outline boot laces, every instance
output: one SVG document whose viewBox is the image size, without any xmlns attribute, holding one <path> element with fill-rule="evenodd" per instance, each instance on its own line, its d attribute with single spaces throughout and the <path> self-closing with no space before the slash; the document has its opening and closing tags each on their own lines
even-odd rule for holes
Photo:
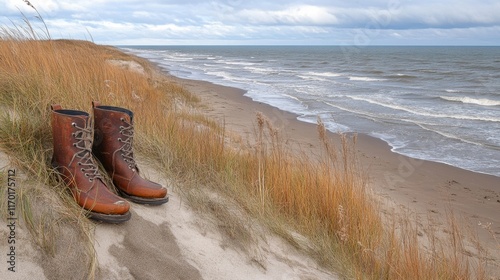
<svg viewBox="0 0 500 280">
<path fill-rule="evenodd" d="M 87 125 L 86 127 L 80 127 L 75 123 L 73 121 L 72 126 L 78 130 L 71 135 L 78 141 L 72 145 L 80 150 L 74 154 L 70 162 L 70 166 L 74 159 L 78 159 L 78 165 L 81 166 L 80 171 L 82 171 L 89 181 L 92 181 L 97 178 L 101 178 L 98 167 L 93 158 L 91 154 L 92 148 L 92 136 L 91 125 Z"/>
<path fill-rule="evenodd" d="M 137 170 L 137 166 L 134 158 L 133 151 L 133 146 L 134 128 L 132 124 L 128 123 L 127 122 L 128 126 L 120 126 L 120 134 L 126 137 L 123 138 L 125 139 L 119 138 L 118 140 L 123 143 L 124 143 L 122 147 L 119 149 L 122 151 L 122 155 L 129 168 L 135 171 Z M 125 123 L 126 123 L 124 118 L 119 119 Z"/>
</svg>

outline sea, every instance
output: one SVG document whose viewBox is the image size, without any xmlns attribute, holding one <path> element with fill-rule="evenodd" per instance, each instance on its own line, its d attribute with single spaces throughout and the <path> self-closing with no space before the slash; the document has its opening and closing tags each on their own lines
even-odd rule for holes
<svg viewBox="0 0 500 280">
<path fill-rule="evenodd" d="M 367 134 L 385 141 L 392 147 L 392 151 L 415 158 L 444 163 L 472 171 L 500 176 L 500 47 L 369 46 L 365 47 L 349 46 L 120 46 L 123 50 L 148 59 L 174 75 L 183 78 L 202 80 L 243 89 L 251 99 L 297 114 L 300 121 L 316 123 L 319 117 L 331 132 L 354 132 Z"/>
</svg>

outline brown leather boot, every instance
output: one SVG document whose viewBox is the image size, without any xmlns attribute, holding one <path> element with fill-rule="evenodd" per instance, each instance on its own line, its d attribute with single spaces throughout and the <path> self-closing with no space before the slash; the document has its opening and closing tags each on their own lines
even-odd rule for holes
<svg viewBox="0 0 500 280">
<path fill-rule="evenodd" d="M 168 202 L 167 189 L 159 184 L 152 182 L 141 177 L 133 153 L 133 138 L 134 134 L 133 119 L 133 113 L 129 110 L 123 108 L 110 106 L 103 106 L 94 100 L 93 104 L 94 120 L 94 138 L 93 153 L 101 162 L 119 191 L 120 195 L 136 203 L 158 205 Z"/>
<path fill-rule="evenodd" d="M 64 110 L 60 105 L 56 104 L 51 106 L 52 112 L 52 130 L 54 151 L 53 149 L 52 165 L 60 174 L 62 178 L 71 191 L 76 201 L 80 206 L 89 211 L 88 216 L 93 219 L 105 222 L 114 223 L 118 223 L 126 221 L 130 219 L 131 215 L 129 211 L 130 206 L 128 202 L 111 192 L 103 181 L 98 169 L 97 165 L 91 154 L 92 138 L 91 127 L 89 123 L 89 114 L 85 112 L 73 110 Z"/>
</svg>

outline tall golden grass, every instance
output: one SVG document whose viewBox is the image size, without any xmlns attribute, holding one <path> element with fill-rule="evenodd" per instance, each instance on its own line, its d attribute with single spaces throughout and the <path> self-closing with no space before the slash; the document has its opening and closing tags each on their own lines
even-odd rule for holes
<svg viewBox="0 0 500 280">
<path fill-rule="evenodd" d="M 323 144 L 323 157 L 319 159 L 288 150 L 280 133 L 263 114 L 256 116 L 256 142 L 249 146 L 239 145 L 226 134 L 224 126 L 197 112 L 197 98 L 173 82 L 153 74 L 156 69 L 143 60 L 123 53 L 113 48 L 82 41 L 56 40 L 38 40 L 11 32 L 0 39 L 0 148 L 14 158 L 14 163 L 26 173 L 27 177 L 50 187 L 26 188 L 20 198 L 26 209 L 24 214 L 35 240 L 39 240 L 50 251 L 58 240 L 50 240 L 60 227 L 76 222 L 83 242 L 88 243 L 87 257 L 88 277 L 92 278 L 95 272 L 95 258 L 92 248 L 91 224 L 83 216 L 62 186 L 51 180 L 50 160 L 52 153 L 49 105 L 59 102 L 63 107 L 88 111 L 92 100 L 100 100 L 102 104 L 125 107 L 134 111 L 136 133 L 135 150 L 155 163 L 161 171 L 187 186 L 193 185 L 230 196 L 249 213 L 289 240 L 295 243 L 294 232 L 308 237 L 312 245 L 304 249 L 328 267 L 348 278 L 389 279 L 485 279 L 484 263 L 474 261 L 463 254 L 463 236 L 452 218 L 452 232 L 444 240 L 428 229 L 426 250 L 412 216 L 401 217 L 397 215 L 381 216 L 380 206 L 367 190 L 365 182 L 356 161 L 355 138 L 343 136 L 341 144 L 331 142 L 322 123 L 318 122 L 318 136 Z M 146 71 L 142 74 L 112 65 L 109 60 L 137 61 Z M 33 214 L 37 207 L 46 207 L 52 214 L 44 218 Z M 179 193 L 185 193 L 183 184 L 179 184 Z M 44 206 L 40 201 L 50 202 Z"/>
</svg>

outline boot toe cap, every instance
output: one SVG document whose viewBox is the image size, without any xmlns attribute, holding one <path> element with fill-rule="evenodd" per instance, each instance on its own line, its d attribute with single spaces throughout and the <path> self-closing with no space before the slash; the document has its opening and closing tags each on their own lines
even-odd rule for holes
<svg viewBox="0 0 500 280">
<path fill-rule="evenodd" d="M 145 179 L 139 176 L 135 176 L 130 180 L 123 179 L 116 176 L 114 182 L 117 188 L 129 195 L 138 197 L 147 198 L 163 198 L 167 196 L 168 192 L 167 188 L 166 188 L 159 184 Z"/>
</svg>

